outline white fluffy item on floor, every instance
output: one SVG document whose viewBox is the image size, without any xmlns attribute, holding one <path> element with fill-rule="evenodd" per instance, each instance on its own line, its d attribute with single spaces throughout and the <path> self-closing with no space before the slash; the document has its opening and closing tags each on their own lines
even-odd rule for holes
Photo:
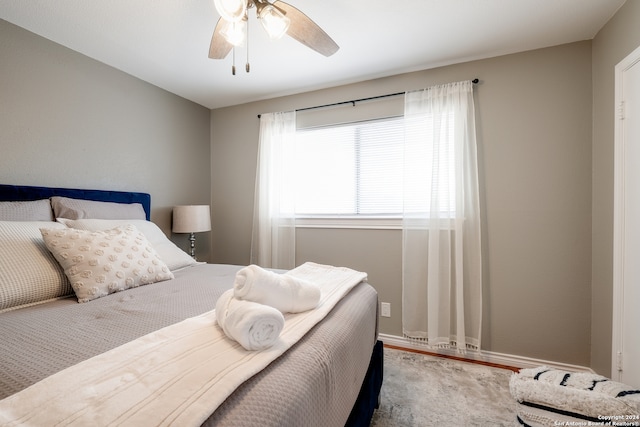
<svg viewBox="0 0 640 427">
<path fill-rule="evenodd" d="M 546 410 L 519 404 L 517 407 L 516 412 L 519 419 L 515 425 L 532 427 L 569 426 L 577 426 L 588 425 L 588 422 L 583 419 L 548 411 Z"/>
<path fill-rule="evenodd" d="M 528 418 L 535 425 L 555 425 L 549 421 L 575 421 L 580 419 L 565 415 L 566 419 L 560 420 L 561 415 L 553 412 L 554 409 L 575 415 L 583 419 L 589 418 L 599 421 L 607 421 L 614 417 L 628 417 L 621 420 L 628 421 L 640 421 L 636 416 L 640 416 L 640 391 L 626 385 L 596 374 L 581 372 L 570 372 L 542 366 L 537 368 L 523 369 L 518 373 L 513 374 L 510 380 L 510 391 L 513 397 L 521 404 L 519 410 L 523 412 L 521 418 Z M 549 411 L 540 411 L 530 407 L 522 405 L 523 402 L 537 405 L 551 409 Z"/>
</svg>

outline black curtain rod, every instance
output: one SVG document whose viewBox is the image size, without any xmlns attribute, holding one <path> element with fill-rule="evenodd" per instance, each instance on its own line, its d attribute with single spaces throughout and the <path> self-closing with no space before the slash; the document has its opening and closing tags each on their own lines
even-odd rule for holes
<svg viewBox="0 0 640 427">
<path fill-rule="evenodd" d="M 354 106 L 358 102 L 368 101 L 378 99 L 403 95 L 407 92 L 398 92 L 395 93 L 377 96 L 347 101 L 338 102 L 334 103 L 316 106 L 300 108 L 295 110 L 296 112 L 309 110 L 330 107 L 342 105 L 351 104 Z M 480 79 L 476 78 L 472 80 L 473 85 L 479 83 L 479 80 Z M 257 117 L 260 118 L 262 114 L 258 114 Z"/>
</svg>

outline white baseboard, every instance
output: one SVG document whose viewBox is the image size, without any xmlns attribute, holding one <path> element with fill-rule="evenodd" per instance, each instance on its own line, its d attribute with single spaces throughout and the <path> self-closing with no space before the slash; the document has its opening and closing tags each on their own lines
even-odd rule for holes
<svg viewBox="0 0 640 427">
<path fill-rule="evenodd" d="M 386 344 L 413 350 L 425 351 L 450 356 L 462 357 L 469 360 L 509 366 L 519 368 L 531 368 L 541 366 L 546 366 L 558 369 L 576 372 L 595 372 L 590 368 L 582 366 L 520 356 L 499 353 L 488 351 L 473 352 L 469 351 L 462 355 L 455 350 L 451 349 L 434 349 L 402 337 L 385 334 L 379 334 L 379 340 Z"/>
</svg>

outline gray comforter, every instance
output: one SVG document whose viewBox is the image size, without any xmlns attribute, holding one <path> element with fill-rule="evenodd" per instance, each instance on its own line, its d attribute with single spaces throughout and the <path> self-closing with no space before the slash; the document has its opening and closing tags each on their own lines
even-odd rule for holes
<svg viewBox="0 0 640 427">
<path fill-rule="evenodd" d="M 0 399 L 10 395 L 60 370 L 163 327 L 213 309 L 217 298 L 231 286 L 239 266 L 206 264 L 176 272 L 176 279 L 145 286 L 110 295 L 88 303 L 78 304 L 74 297 L 0 314 Z M 377 294 L 369 284 L 361 283 L 344 298 L 327 317 L 286 353 L 237 389 L 210 417 L 205 425 L 228 426 L 343 426 L 362 385 L 377 332 Z"/>
</svg>

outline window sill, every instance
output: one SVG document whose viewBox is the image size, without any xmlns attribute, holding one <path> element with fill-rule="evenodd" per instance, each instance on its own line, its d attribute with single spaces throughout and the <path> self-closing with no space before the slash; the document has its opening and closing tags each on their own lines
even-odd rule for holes
<svg viewBox="0 0 640 427">
<path fill-rule="evenodd" d="M 398 217 L 371 217 L 365 218 L 343 217 L 332 217 L 318 217 L 296 218 L 296 228 L 322 228 L 345 229 L 402 229 L 402 218 Z"/>
<path fill-rule="evenodd" d="M 295 228 L 302 228 L 346 229 L 379 229 L 402 230 L 404 226 L 408 224 L 411 229 L 417 230 L 422 229 L 427 230 L 432 229 L 449 230 L 451 231 L 456 229 L 456 223 L 459 223 L 465 219 L 443 218 L 439 220 L 409 219 L 404 219 L 399 216 L 372 216 L 368 217 L 340 216 L 328 216 L 298 217 L 295 220 Z"/>
</svg>

